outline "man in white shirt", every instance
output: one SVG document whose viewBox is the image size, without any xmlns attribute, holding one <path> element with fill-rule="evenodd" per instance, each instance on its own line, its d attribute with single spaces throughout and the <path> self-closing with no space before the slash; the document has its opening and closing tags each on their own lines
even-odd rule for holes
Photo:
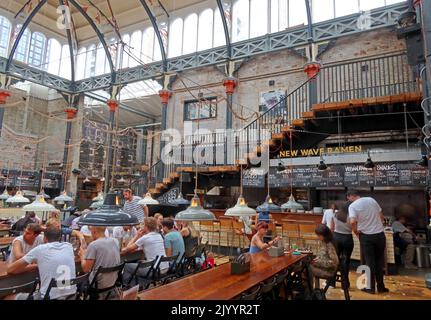
<svg viewBox="0 0 431 320">
<path fill-rule="evenodd" d="M 34 300 L 43 299 L 50 283 L 53 278 L 61 282 L 70 280 L 76 277 L 74 254 L 72 244 L 65 242 L 59 242 L 61 238 L 61 230 L 52 225 L 44 231 L 44 239 L 45 243 L 38 246 L 29 251 L 26 255 L 8 266 L 7 272 L 10 274 L 16 274 L 24 272 L 29 264 L 36 263 L 38 267 L 40 279 L 40 290 L 34 296 Z M 66 285 L 51 289 L 50 294 L 50 299 L 62 299 L 76 292 L 76 286 L 70 286 Z M 29 294 L 18 294 L 16 297 L 17 300 L 26 300 Z"/>
<path fill-rule="evenodd" d="M 38 223 L 32 223 L 27 225 L 26 229 L 24 231 L 23 235 L 16 237 L 12 242 L 12 246 L 10 255 L 7 262 L 12 263 L 21 258 L 26 254 L 32 249 L 44 243 L 44 238 L 42 234 L 43 229 Z"/>
<path fill-rule="evenodd" d="M 377 282 L 377 292 L 384 293 L 389 291 L 384 284 L 384 271 L 383 273 L 386 240 L 384 232 L 384 226 L 383 224 L 384 218 L 381 207 L 372 197 L 360 197 L 358 191 L 350 189 L 347 193 L 347 199 L 352 202 L 349 207 L 349 216 L 353 232 L 359 237 L 361 252 L 366 264 L 371 270 L 370 288 L 362 289 L 366 292 L 374 295 Z"/>
<path fill-rule="evenodd" d="M 139 205 L 138 203 L 141 199 L 141 197 L 135 196 L 134 197 L 133 192 L 131 189 L 127 189 L 123 191 L 123 194 L 125 201 L 123 208 L 123 212 L 124 211 L 129 214 L 136 216 L 140 224 L 141 223 L 142 223 L 145 217 L 148 216 L 145 212 L 143 206 Z"/>
<path fill-rule="evenodd" d="M 145 258 L 145 261 L 153 261 L 157 257 L 166 256 L 164 241 L 164 239 L 158 231 L 158 225 L 156 219 L 152 217 L 148 217 L 144 219 L 144 226 L 139 230 L 137 234 L 130 242 L 128 246 L 120 251 L 124 254 L 135 251 L 139 249 L 143 250 Z M 123 276 L 123 280 L 126 285 L 132 276 L 137 266 L 137 263 L 129 263 L 125 265 Z M 146 276 L 149 268 L 143 268 L 138 270 L 137 274 L 140 276 Z M 166 270 L 170 265 L 166 262 L 162 262 L 160 265 L 160 271 Z"/>
<path fill-rule="evenodd" d="M 334 216 L 337 210 L 337 208 L 335 204 L 332 204 L 330 209 L 325 210 L 322 218 L 322 222 L 321 223 L 326 225 L 331 231 L 334 231 L 334 221 L 333 223 Z"/>
</svg>

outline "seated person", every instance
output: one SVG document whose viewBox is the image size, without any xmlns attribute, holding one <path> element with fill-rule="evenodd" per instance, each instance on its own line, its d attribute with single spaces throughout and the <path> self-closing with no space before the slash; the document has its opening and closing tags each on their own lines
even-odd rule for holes
<svg viewBox="0 0 431 320">
<path fill-rule="evenodd" d="M 23 235 L 17 237 L 12 241 L 11 248 L 11 252 L 8 261 L 10 263 L 14 262 L 22 257 L 26 254 L 32 249 L 44 243 L 44 238 L 42 234 L 43 229 L 39 224 L 35 223 L 29 223 L 24 231 Z"/>
<path fill-rule="evenodd" d="M 263 240 L 264 237 L 267 233 L 269 225 L 265 222 L 259 222 L 256 227 L 257 231 L 257 232 L 252 238 L 249 251 L 251 254 L 261 252 L 261 251 L 269 248 L 279 240 L 279 237 L 277 237 L 267 243 L 266 244 Z"/>
<path fill-rule="evenodd" d="M 318 246 L 319 250 L 316 254 L 316 258 L 312 261 L 309 267 L 311 278 L 316 277 L 316 288 L 320 288 L 319 278 L 327 279 L 333 277 L 338 269 L 339 261 L 338 257 L 333 240 L 333 236 L 331 231 L 325 224 L 321 224 L 316 227 L 315 232 L 321 244 Z"/>
<path fill-rule="evenodd" d="M 130 242 L 128 246 L 122 249 L 121 253 L 124 254 L 135 251 L 139 249 L 143 250 L 145 258 L 145 261 L 153 261 L 157 257 L 166 256 L 163 237 L 161 235 L 158 231 L 158 227 L 156 219 L 153 217 L 144 218 L 144 226 L 139 229 L 137 234 Z M 137 263 L 129 263 L 125 265 L 123 276 L 123 280 L 126 285 L 131 278 L 137 266 Z M 142 268 L 137 271 L 137 275 L 144 276 L 148 273 L 148 269 Z M 170 268 L 167 262 L 164 262 L 160 264 L 160 271 Z"/>
<path fill-rule="evenodd" d="M 113 228 L 113 237 L 119 240 L 120 241 L 121 239 L 121 246 L 123 247 L 127 246 L 131 239 L 135 237 L 137 233 L 137 229 L 133 226 L 118 226 Z"/>
<path fill-rule="evenodd" d="M 200 235 L 198 231 L 193 227 L 193 224 L 188 224 L 187 222 L 183 221 L 178 221 L 177 223 L 178 229 L 180 232 L 183 238 L 185 247 L 185 256 L 188 257 L 195 255 L 196 251 L 197 248 L 200 242 Z"/>
<path fill-rule="evenodd" d="M 169 218 L 162 220 L 163 231 L 165 235 L 164 239 L 165 241 L 165 248 L 167 257 L 178 255 L 179 260 L 185 252 L 185 247 L 183 238 L 180 232 L 176 231 L 174 228 L 174 221 Z"/>
<path fill-rule="evenodd" d="M 75 207 L 70 207 L 72 208 L 66 209 L 70 212 L 69 217 L 66 218 L 62 223 L 62 225 L 66 227 L 71 227 L 72 229 L 72 223 L 75 219 L 80 217 L 81 213 L 81 212 L 77 210 L 79 208 Z"/>
<path fill-rule="evenodd" d="M 86 273 L 90 272 L 89 281 L 91 284 L 96 274 L 97 270 L 101 267 L 105 268 L 117 266 L 121 263 L 119 245 L 118 241 L 113 238 L 109 238 L 105 236 L 106 227 L 90 226 L 89 229 L 94 240 L 89 244 L 87 249 L 80 248 L 79 254 L 81 261 L 82 270 Z M 99 274 L 97 281 L 97 289 L 102 289 L 113 286 L 117 280 L 118 272 Z M 107 291 L 104 295 L 109 293 Z"/>
<path fill-rule="evenodd" d="M 159 232 L 162 234 L 163 234 L 163 228 L 162 223 L 164 218 L 162 214 L 160 213 L 155 213 L 154 216 L 155 220 L 156 219 Z"/>
<path fill-rule="evenodd" d="M 26 228 L 28 224 L 35 223 L 40 223 L 40 219 L 36 216 L 35 212 L 26 212 L 24 216 L 22 217 L 11 226 L 11 231 L 20 232 L 20 233 L 24 231 Z"/>
<path fill-rule="evenodd" d="M 415 256 L 416 246 L 416 236 L 413 231 L 406 227 L 407 222 L 406 217 L 400 216 L 393 222 L 392 227 L 394 234 L 394 245 L 400 249 L 404 255 L 404 267 L 408 269 L 417 269 L 413 262 Z"/>
<path fill-rule="evenodd" d="M 44 243 L 32 249 L 23 257 L 9 265 L 7 271 L 10 275 L 25 272 L 28 264 L 36 263 L 38 267 L 40 279 L 40 290 L 34 294 L 34 299 L 39 300 L 43 299 L 45 294 L 52 279 L 63 280 L 76 278 L 74 253 L 71 243 L 60 242 L 61 236 L 61 232 L 59 228 L 55 226 L 48 226 L 44 232 Z M 76 286 L 64 286 L 66 287 L 55 288 L 51 289 L 50 295 L 50 299 L 61 299 L 73 294 L 76 292 Z M 24 293 L 20 293 L 14 297 L 18 300 L 27 300 L 28 294 Z"/>
<path fill-rule="evenodd" d="M 86 241 L 83 235 L 80 231 L 71 229 L 71 228 L 61 226 L 60 221 L 54 218 L 50 218 L 46 223 L 45 226 L 42 227 L 47 228 L 51 226 L 55 226 L 55 227 L 60 229 L 61 235 L 61 241 L 64 241 L 65 236 L 75 237 L 79 239 L 81 247 L 86 247 Z"/>
</svg>

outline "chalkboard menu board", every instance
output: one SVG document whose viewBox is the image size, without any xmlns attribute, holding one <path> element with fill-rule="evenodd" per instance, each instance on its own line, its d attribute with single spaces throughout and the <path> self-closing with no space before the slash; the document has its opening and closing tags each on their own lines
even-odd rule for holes
<svg viewBox="0 0 431 320">
<path fill-rule="evenodd" d="M 374 186 L 378 187 L 383 186 L 426 186 L 427 178 L 427 169 L 411 163 L 378 163 L 374 169 L 367 169 L 361 164 L 331 165 L 326 171 L 320 171 L 314 166 L 296 167 L 279 172 L 275 168 L 271 168 L 269 179 L 270 187 L 276 188 L 290 186 L 292 176 L 293 178 L 293 187 L 369 187 Z"/>
<path fill-rule="evenodd" d="M 23 172 L 16 170 L 9 170 L 3 169 L 0 176 L 5 177 L 0 179 L 0 186 L 5 187 L 3 186 L 18 187 L 32 189 L 38 189 L 39 185 L 40 177 L 40 173 L 35 171 L 23 171 Z M 59 188 L 59 182 L 61 178 L 61 174 L 50 172 L 45 172 L 43 175 L 43 181 L 42 186 L 46 188 L 51 188 L 55 189 Z"/>
<path fill-rule="evenodd" d="M 253 169 L 244 170 L 243 173 L 243 186 L 248 187 L 254 187 L 258 188 L 266 186 L 265 185 L 265 183 L 266 173 L 264 169 L 257 168 L 253 168 Z"/>
</svg>

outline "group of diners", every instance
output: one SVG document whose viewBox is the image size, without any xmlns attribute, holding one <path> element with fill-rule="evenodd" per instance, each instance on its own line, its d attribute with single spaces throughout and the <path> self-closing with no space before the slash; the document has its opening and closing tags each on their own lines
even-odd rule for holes
<svg viewBox="0 0 431 320">
<path fill-rule="evenodd" d="M 45 295 L 52 279 L 74 279 L 80 274 L 88 274 L 88 282 L 86 286 L 90 293 L 90 297 L 101 299 L 108 297 L 108 293 L 91 295 L 92 284 L 102 293 L 104 288 L 114 287 L 118 279 L 122 279 L 124 285 L 130 283 L 130 279 L 135 272 L 140 276 L 146 275 L 146 270 L 136 270 L 137 263 L 127 262 L 123 265 L 121 277 L 117 277 L 119 272 L 98 273 L 98 269 L 112 268 L 122 265 L 121 257 L 137 251 L 143 254 L 143 260 L 156 262 L 157 258 L 193 255 L 199 243 L 199 235 L 192 225 L 183 222 L 175 221 L 171 218 L 163 218 L 162 214 L 157 214 L 153 217 L 144 217 L 140 226 L 121 226 L 115 227 L 83 226 L 78 230 L 63 225 L 54 212 L 44 224 L 34 223 L 27 224 L 22 234 L 14 239 L 11 246 L 7 269 L 8 274 L 18 274 L 38 269 L 40 285 L 38 291 L 32 295 L 32 299 L 46 299 Z M 76 293 L 76 286 L 52 288 L 49 293 L 49 299 L 65 299 Z M 163 274 L 169 267 L 169 263 L 161 262 L 158 269 Z M 17 294 L 6 299 L 28 299 L 28 294 Z M 118 292 L 113 289 L 109 296 L 113 298 L 118 298 Z"/>
</svg>

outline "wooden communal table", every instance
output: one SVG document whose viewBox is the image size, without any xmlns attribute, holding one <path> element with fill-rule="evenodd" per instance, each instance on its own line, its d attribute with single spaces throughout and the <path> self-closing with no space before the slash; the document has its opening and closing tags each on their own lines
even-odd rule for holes
<svg viewBox="0 0 431 320">
<path fill-rule="evenodd" d="M 6 246 L 12 244 L 12 243 L 15 238 L 16 237 L 0 237 L 0 246 Z"/>
<path fill-rule="evenodd" d="M 10 287 L 24 284 L 35 280 L 38 275 L 38 269 L 32 269 L 22 273 L 18 274 L 7 274 L 7 263 L 3 261 L 0 261 L 0 288 L 6 288 Z M 142 249 L 134 252 L 132 252 L 126 255 L 122 255 L 121 258 L 122 261 L 132 261 L 142 259 L 143 255 Z M 81 266 L 80 261 L 78 256 L 75 257 L 76 265 L 76 272 L 81 272 Z"/>
<path fill-rule="evenodd" d="M 226 263 L 222 265 L 176 281 L 166 285 L 152 289 L 146 290 L 138 295 L 141 300 L 229 300 L 236 297 L 278 273 L 290 267 L 304 259 L 308 255 L 299 255 L 297 256 L 289 254 L 279 257 L 270 257 L 266 251 L 255 254 L 252 254 L 251 267 L 251 271 L 241 275 L 230 275 L 230 263 Z"/>
</svg>

